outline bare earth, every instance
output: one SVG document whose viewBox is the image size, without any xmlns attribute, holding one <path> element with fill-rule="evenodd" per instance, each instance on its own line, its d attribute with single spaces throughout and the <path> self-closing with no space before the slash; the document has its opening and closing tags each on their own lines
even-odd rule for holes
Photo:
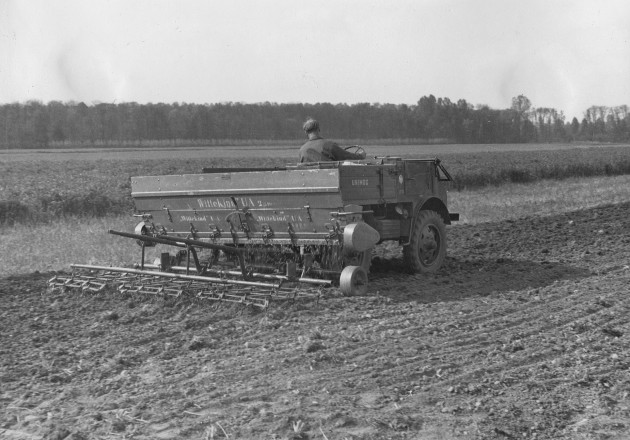
<svg viewBox="0 0 630 440">
<path fill-rule="evenodd" d="M 541 438 L 568 439 L 630 439 L 630 232 L 629 203 L 546 217 L 532 217 L 516 221 L 449 227 L 449 259 L 437 276 L 413 276 L 400 272 L 401 253 L 397 247 L 380 247 L 372 266 L 370 290 L 366 297 L 342 297 L 332 294 L 318 302 L 275 303 L 266 313 L 241 306 L 180 300 L 46 292 L 45 283 L 51 274 L 24 275 L 0 279 L 0 439 L 64 439 L 113 438 L 158 439 L 262 438 L 360 439 L 411 438 L 434 439 L 469 438 L 492 439 Z"/>
</svg>

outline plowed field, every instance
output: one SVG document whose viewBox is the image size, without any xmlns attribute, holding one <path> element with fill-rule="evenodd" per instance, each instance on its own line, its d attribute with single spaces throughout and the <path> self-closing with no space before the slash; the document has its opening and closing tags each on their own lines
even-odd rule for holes
<svg viewBox="0 0 630 440">
<path fill-rule="evenodd" d="M 411 276 L 400 271 L 401 255 L 399 248 L 380 246 L 373 262 L 370 289 L 364 298 L 332 295 L 318 302 L 275 303 L 266 313 L 236 305 L 117 296 L 113 294 L 85 295 L 45 291 L 46 274 L 19 275 L 0 280 L 0 437 L 68 439 L 109 438 L 163 439 L 258 438 L 364 439 L 405 438 L 440 439 L 460 438 L 489 439 L 543 438 L 566 439 L 625 439 L 630 437 L 630 204 L 622 204 L 545 217 L 534 216 L 514 221 L 449 227 L 449 258 L 436 276 Z"/>
</svg>

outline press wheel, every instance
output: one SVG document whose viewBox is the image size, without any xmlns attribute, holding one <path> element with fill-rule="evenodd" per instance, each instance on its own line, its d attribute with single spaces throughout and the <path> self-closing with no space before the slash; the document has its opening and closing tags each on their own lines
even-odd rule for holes
<svg viewBox="0 0 630 440">
<path fill-rule="evenodd" d="M 346 266 L 341 273 L 339 283 L 341 292 L 345 295 L 350 296 L 364 295 L 367 292 L 368 278 L 367 272 L 361 266 Z"/>
</svg>

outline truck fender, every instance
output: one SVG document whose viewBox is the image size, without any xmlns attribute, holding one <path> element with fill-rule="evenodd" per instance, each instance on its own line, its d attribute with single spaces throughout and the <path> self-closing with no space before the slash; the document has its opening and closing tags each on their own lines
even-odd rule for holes
<svg viewBox="0 0 630 440">
<path fill-rule="evenodd" d="M 447 208 L 445 204 L 439 198 L 433 197 L 422 202 L 417 205 L 410 223 L 410 227 L 408 231 L 406 231 L 406 236 L 409 238 L 405 241 L 401 241 L 401 244 L 405 245 L 409 244 L 409 239 L 414 228 L 416 220 L 421 210 L 429 210 L 437 212 L 442 218 L 445 224 L 451 224 L 450 216 Z"/>
</svg>

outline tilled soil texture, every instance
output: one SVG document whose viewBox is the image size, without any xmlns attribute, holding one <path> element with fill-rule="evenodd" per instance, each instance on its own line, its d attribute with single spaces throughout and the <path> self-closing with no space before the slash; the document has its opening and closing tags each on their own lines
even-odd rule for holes
<svg viewBox="0 0 630 440">
<path fill-rule="evenodd" d="M 38 438 L 235 439 L 308 438 L 312 439 L 455 438 L 510 439 L 524 438 L 585 439 L 630 438 L 630 327 L 628 315 L 630 304 L 630 204 L 623 204 L 546 217 L 534 217 L 513 221 L 449 227 L 449 256 L 443 269 L 436 276 L 413 276 L 402 273 L 400 248 L 380 247 L 374 260 L 369 293 L 363 297 L 330 296 L 317 302 L 307 300 L 273 305 L 266 313 L 239 305 L 115 295 L 45 292 L 47 274 L 9 277 L 0 281 L 1 320 L 0 345 L 0 437 L 18 439 Z"/>
</svg>

